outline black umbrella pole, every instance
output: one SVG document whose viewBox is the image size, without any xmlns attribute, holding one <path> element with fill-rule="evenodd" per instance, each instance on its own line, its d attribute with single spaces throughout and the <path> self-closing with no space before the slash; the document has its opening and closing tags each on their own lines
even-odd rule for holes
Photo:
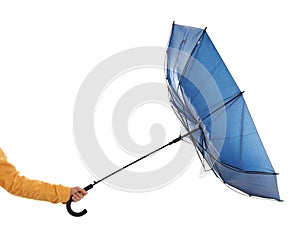
<svg viewBox="0 0 300 236">
<path fill-rule="evenodd" d="M 85 187 L 84 190 L 88 191 L 89 190 L 95 185 L 101 182 L 119 172 L 140 161 L 163 149 L 168 146 L 173 144 L 176 143 L 181 140 L 185 137 L 190 135 L 196 131 L 200 129 L 198 128 L 195 129 L 183 135 L 181 135 L 163 146 L 149 153 L 130 163 L 126 165 L 104 177 Z M 71 206 L 72 200 L 72 196 L 70 196 L 70 198 L 67 203 L 66 206 L 68 213 L 75 217 L 79 217 L 84 215 L 88 212 L 87 211 L 85 208 L 84 210 L 80 212 L 76 212 L 72 210 Z"/>
</svg>

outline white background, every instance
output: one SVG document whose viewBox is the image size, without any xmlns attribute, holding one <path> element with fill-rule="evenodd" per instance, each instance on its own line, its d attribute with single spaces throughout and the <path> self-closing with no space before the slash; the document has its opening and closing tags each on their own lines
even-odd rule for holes
<svg viewBox="0 0 300 236">
<path fill-rule="evenodd" d="M 47 1 L 1 1 L 0 6 L 0 144 L 11 162 L 15 164 L 21 173 L 29 177 L 70 186 L 76 185 L 85 186 L 93 180 L 93 176 L 89 173 L 80 159 L 74 141 L 72 127 L 73 108 L 78 89 L 87 75 L 98 63 L 119 51 L 138 46 L 166 46 L 172 22 L 199 27 L 208 27 L 208 32 L 241 89 L 246 91 L 245 97 L 254 120 L 275 169 L 279 173 L 278 182 L 283 203 L 249 198 L 230 190 L 211 173 L 204 178 L 198 178 L 200 164 L 196 159 L 181 177 L 167 187 L 151 192 L 138 194 L 119 191 L 102 184 L 91 190 L 85 200 L 77 205 L 79 209 L 86 207 L 90 212 L 83 218 L 72 218 L 65 210 L 64 205 L 39 202 L 15 197 L 0 189 L 0 222 L 1 232 L 8 232 L 12 235 L 126 235 L 241 235 L 284 234 L 288 232 L 299 233 L 297 216 L 299 212 L 298 178 L 299 153 L 297 142 L 299 130 L 297 110 L 298 90 L 296 82 L 299 78 L 298 68 L 299 54 L 299 15 L 297 1 L 175 1 L 153 1 Z"/>
</svg>

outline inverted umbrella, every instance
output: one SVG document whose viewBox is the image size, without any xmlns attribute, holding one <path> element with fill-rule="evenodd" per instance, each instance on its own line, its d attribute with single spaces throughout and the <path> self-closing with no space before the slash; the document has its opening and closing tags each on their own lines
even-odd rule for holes
<svg viewBox="0 0 300 236">
<path fill-rule="evenodd" d="M 189 138 L 195 147 L 200 157 L 204 159 L 216 176 L 229 186 L 249 195 L 281 201 L 279 196 L 276 176 L 277 174 L 274 170 L 262 143 L 243 97 L 243 93 L 238 87 L 209 37 L 205 29 L 179 25 L 173 23 L 167 53 L 167 61 L 166 76 L 171 106 L 187 132 L 161 147 L 85 187 L 86 191 L 90 190 L 93 186 L 162 149 L 185 138 Z M 71 207 L 72 197 L 67 203 L 67 211 L 74 216 L 81 216 L 87 213 L 86 209 L 80 212 L 74 212 Z"/>
</svg>

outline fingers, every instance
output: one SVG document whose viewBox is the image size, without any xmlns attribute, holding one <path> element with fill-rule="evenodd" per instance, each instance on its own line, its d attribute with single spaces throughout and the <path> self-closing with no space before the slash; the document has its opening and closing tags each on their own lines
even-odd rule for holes
<svg viewBox="0 0 300 236">
<path fill-rule="evenodd" d="M 80 201 L 84 196 L 81 192 L 77 192 L 72 195 L 72 200 L 75 202 Z"/>
<path fill-rule="evenodd" d="M 72 201 L 76 202 L 81 200 L 88 192 L 85 190 L 79 187 L 74 187 L 71 189 Z"/>
</svg>

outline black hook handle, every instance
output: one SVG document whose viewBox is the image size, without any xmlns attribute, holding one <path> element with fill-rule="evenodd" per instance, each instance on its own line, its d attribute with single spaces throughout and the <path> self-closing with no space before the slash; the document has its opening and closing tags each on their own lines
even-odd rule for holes
<svg viewBox="0 0 300 236">
<path fill-rule="evenodd" d="M 66 207 L 69 214 L 75 217 L 80 217 L 86 214 L 87 212 L 87 210 L 85 209 L 80 212 L 76 212 L 72 210 L 71 205 L 72 201 L 73 202 L 72 200 L 72 196 L 70 196 L 70 198 L 66 204 Z M 87 191 L 91 189 L 92 187 L 93 189 L 93 184 L 91 184 L 87 186 L 83 189 Z"/>
</svg>

